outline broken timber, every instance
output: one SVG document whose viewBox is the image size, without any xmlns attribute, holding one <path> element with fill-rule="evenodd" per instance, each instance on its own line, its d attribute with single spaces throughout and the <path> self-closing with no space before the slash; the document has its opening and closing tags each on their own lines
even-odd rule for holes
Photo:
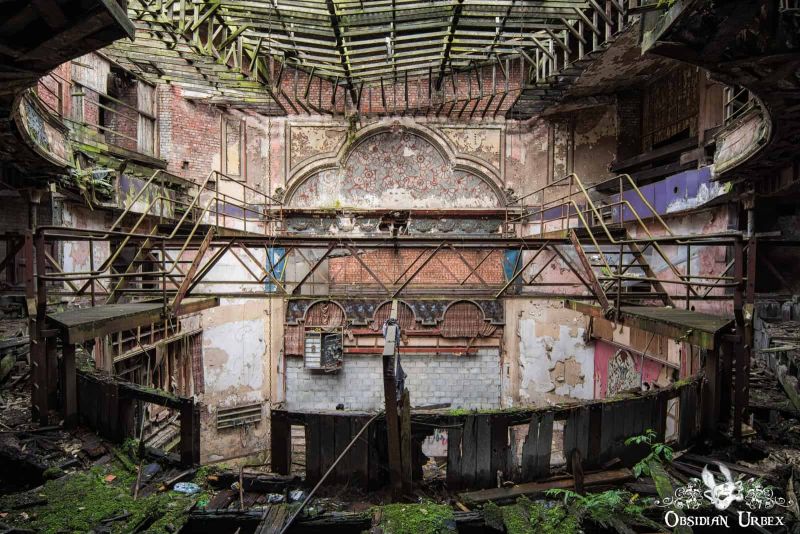
<svg viewBox="0 0 800 534">
<path fill-rule="evenodd" d="M 562 478 L 546 481 L 525 483 L 516 485 L 509 488 L 496 488 L 462 493 L 458 496 L 467 503 L 478 504 L 489 502 L 507 502 L 514 501 L 521 496 L 538 496 L 552 489 L 572 489 L 576 483 L 572 477 L 562 477 Z M 630 469 L 625 468 L 586 474 L 583 479 L 583 485 L 587 487 L 625 482 L 634 479 L 633 474 Z"/>
</svg>

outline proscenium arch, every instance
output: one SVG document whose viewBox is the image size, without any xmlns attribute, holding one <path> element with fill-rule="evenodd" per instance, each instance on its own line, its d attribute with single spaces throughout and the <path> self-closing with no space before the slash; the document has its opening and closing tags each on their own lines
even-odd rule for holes
<svg viewBox="0 0 800 534">
<path fill-rule="evenodd" d="M 421 125 L 397 121 L 392 124 L 383 123 L 370 125 L 360 130 L 357 140 L 350 144 L 342 143 L 336 156 L 312 162 L 297 171 L 287 187 L 285 205 L 292 207 L 322 208 L 326 209 L 342 207 L 375 209 L 386 206 L 399 209 L 428 208 L 499 208 L 505 206 L 504 195 L 498 177 L 491 169 L 481 167 L 471 160 L 458 157 L 441 134 Z M 382 144 L 376 138 L 388 135 L 397 136 Z M 376 146 L 387 147 L 385 152 L 376 152 Z M 307 197 L 298 202 L 298 194 Z M 402 174 L 408 169 L 412 174 Z M 384 157 L 384 163 L 377 160 Z"/>
</svg>

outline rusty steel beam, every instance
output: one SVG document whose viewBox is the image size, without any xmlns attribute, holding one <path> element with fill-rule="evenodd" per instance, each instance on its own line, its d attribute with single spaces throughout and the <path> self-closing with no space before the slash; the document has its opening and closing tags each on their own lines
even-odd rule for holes
<svg viewBox="0 0 800 534">
<path fill-rule="evenodd" d="M 190 266 L 179 287 L 170 307 L 173 312 L 178 310 L 181 302 L 190 292 L 191 283 L 199 268 L 203 258 L 209 247 L 216 230 L 212 227 L 207 232 Z"/>
<path fill-rule="evenodd" d="M 482 264 L 485 259 L 480 262 L 477 267 L 472 267 L 464 257 L 462 253 L 451 245 L 447 246 L 456 253 L 459 258 L 470 271 L 469 275 L 462 280 L 459 285 L 463 285 L 474 275 L 481 283 L 484 287 L 489 287 L 489 284 L 479 275 L 477 271 L 478 267 Z M 491 253 L 489 251 L 489 256 Z"/>
<path fill-rule="evenodd" d="M 412 275 L 407 278 L 405 282 L 396 290 L 392 296 L 392 298 L 396 298 L 424 267 L 428 264 L 444 245 L 444 243 L 440 243 L 413 273 Z"/>
<path fill-rule="evenodd" d="M 376 282 L 380 285 L 382 289 L 386 292 L 387 296 L 392 293 L 360 256 L 360 255 L 352 246 L 348 245 L 347 248 L 351 254 L 360 264 Z"/>
<path fill-rule="evenodd" d="M 570 231 L 569 236 L 570 240 L 587 275 L 590 286 L 595 297 L 598 301 L 605 312 L 610 311 L 611 307 L 609 302 L 591 265 L 574 231 Z"/>
<path fill-rule="evenodd" d="M 292 295 L 296 295 L 301 287 L 313 274 L 316 270 L 331 253 L 331 252 L 337 248 L 337 243 L 331 243 L 328 247 L 325 252 L 316 262 L 292 290 L 291 293 Z"/>
<path fill-rule="evenodd" d="M 190 284 L 188 290 L 190 292 L 194 289 L 230 248 L 235 243 L 236 239 L 232 238 L 217 250 L 212 256 L 199 270 Z"/>
<path fill-rule="evenodd" d="M 525 264 L 523 267 L 517 270 L 519 263 L 519 259 L 522 255 L 521 251 L 517 259 L 517 263 L 515 266 L 515 273 L 508 281 L 500 290 L 499 292 L 495 294 L 495 298 L 499 298 L 516 279 L 521 276 L 524 271 L 539 255 L 543 251 L 547 245 L 547 241 L 540 246 L 540 247 L 534 254 Z"/>
</svg>

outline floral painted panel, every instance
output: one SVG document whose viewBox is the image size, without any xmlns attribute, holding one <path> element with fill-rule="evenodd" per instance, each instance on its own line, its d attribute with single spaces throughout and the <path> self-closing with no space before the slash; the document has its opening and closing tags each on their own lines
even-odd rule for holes
<svg viewBox="0 0 800 534">
<path fill-rule="evenodd" d="M 500 203 L 492 187 L 480 177 L 462 170 L 454 170 L 451 164 L 430 142 L 418 135 L 407 132 L 387 132 L 374 135 L 357 145 L 347 157 L 342 168 L 322 171 L 312 176 L 299 186 L 288 203 L 295 207 L 324 208 L 338 207 L 419 209 L 430 208 L 480 208 L 499 207 Z"/>
</svg>

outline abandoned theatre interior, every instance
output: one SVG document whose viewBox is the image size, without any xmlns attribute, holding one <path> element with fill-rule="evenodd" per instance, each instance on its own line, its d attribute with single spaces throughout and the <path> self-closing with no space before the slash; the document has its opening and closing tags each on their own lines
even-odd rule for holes
<svg viewBox="0 0 800 534">
<path fill-rule="evenodd" d="M 260 533 L 619 532 L 798 532 L 800 467 L 800 1 L 784 0 L 4 0 L 0 10 L 0 532 L 201 532 Z"/>
</svg>

